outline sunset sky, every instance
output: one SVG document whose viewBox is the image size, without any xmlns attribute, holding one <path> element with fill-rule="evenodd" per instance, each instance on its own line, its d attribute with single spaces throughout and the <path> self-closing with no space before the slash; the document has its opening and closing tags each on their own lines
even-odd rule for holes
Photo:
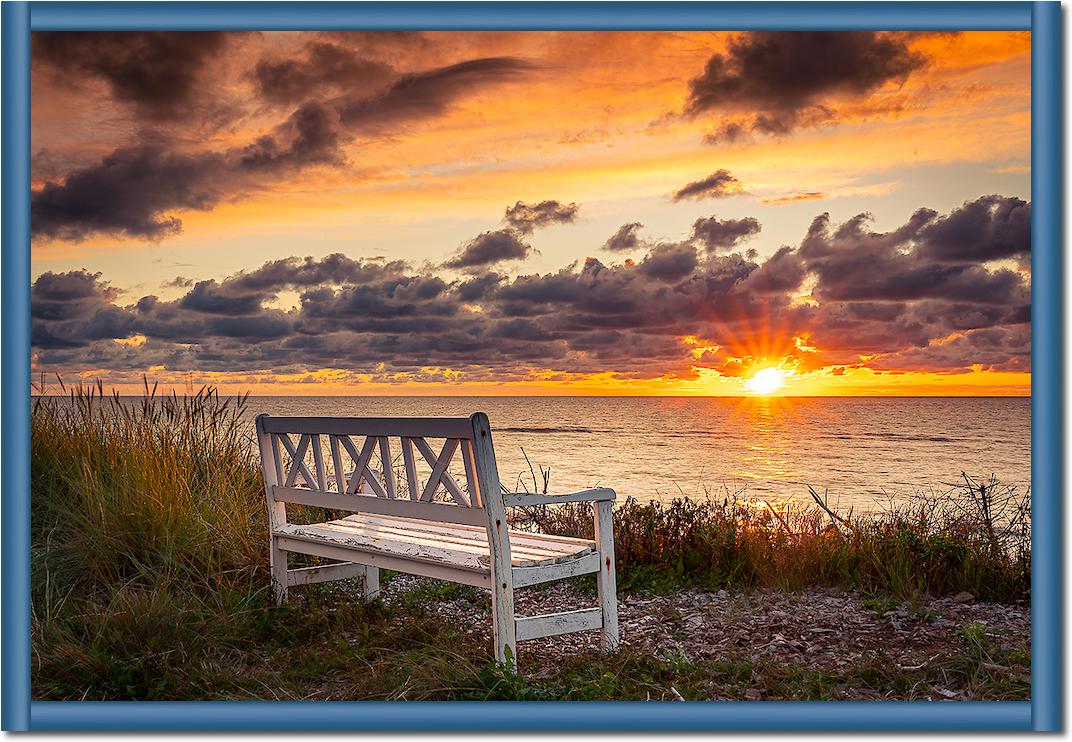
<svg viewBox="0 0 1072 742">
<path fill-rule="evenodd" d="M 609 32 L 53 33 L 33 34 L 32 102 L 33 370 L 132 390 L 144 376 L 179 390 L 208 383 L 230 392 L 301 394 L 1028 394 L 1030 379 L 1030 34 Z"/>
</svg>

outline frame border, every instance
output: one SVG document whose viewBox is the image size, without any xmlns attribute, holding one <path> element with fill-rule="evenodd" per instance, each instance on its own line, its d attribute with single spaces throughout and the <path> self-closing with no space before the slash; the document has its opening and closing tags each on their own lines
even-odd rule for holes
<svg viewBox="0 0 1072 742">
<path fill-rule="evenodd" d="M 1063 567 L 1062 532 L 1064 363 L 1063 358 L 1062 236 L 1063 172 L 1062 81 L 1062 17 L 1060 3 L 1037 2 L 1033 5 L 1031 58 L 1032 266 L 1032 514 L 1032 682 L 1033 730 L 1056 731 L 1063 729 Z"/>
<path fill-rule="evenodd" d="M 1060 2 L 650 2 L 501 2 L 284 2 L 4 2 L 2 6 L 2 133 L 3 239 L 7 247 L 0 255 L 0 308 L 3 312 L 0 358 L 8 361 L 2 372 L 0 427 L 6 447 L 2 497 L 2 585 L 8 600 L 0 622 L 5 653 L 0 674 L 5 689 L 0 724 L 4 730 L 217 730 L 535 731 L 584 730 L 661 731 L 737 730 L 1059 731 L 1063 728 L 1062 621 L 1063 344 L 1062 339 L 1062 32 Z M 896 29 L 901 30 L 1032 30 L 1031 68 L 1032 200 L 1032 478 L 1033 489 L 1032 694 L 1031 702 L 706 702 L 666 705 L 640 702 L 526 703 L 409 702 L 402 718 L 392 702 L 30 702 L 29 527 L 29 298 L 30 190 L 29 59 L 31 30 L 309 30 L 330 28 L 380 30 L 718 30 Z"/>
</svg>

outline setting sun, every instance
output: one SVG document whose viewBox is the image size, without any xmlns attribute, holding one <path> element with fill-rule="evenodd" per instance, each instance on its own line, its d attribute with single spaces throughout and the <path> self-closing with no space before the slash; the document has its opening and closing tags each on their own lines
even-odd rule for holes
<svg viewBox="0 0 1072 742">
<path fill-rule="evenodd" d="M 786 375 L 783 371 L 777 368 L 772 367 L 759 370 L 752 378 L 745 382 L 745 386 L 751 393 L 761 395 L 768 395 L 779 389 L 785 385 Z"/>
</svg>

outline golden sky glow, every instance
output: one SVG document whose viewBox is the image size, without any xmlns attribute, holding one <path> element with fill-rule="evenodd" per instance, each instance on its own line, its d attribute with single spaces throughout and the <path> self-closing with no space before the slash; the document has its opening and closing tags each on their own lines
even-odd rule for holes
<svg viewBox="0 0 1072 742">
<path fill-rule="evenodd" d="M 1030 37 L 1027 33 L 859 34 L 804 43 L 792 34 L 560 32 L 415 33 L 270 33 L 120 38 L 87 34 L 35 34 L 32 103 L 34 207 L 34 370 L 134 389 L 144 374 L 180 389 L 205 383 L 261 394 L 1021 395 L 1030 393 L 1029 286 L 1023 228 L 1030 201 Z M 507 208 L 549 203 L 547 212 L 525 211 L 512 222 Z M 822 61 L 797 83 L 794 66 L 816 63 Z"/>
</svg>

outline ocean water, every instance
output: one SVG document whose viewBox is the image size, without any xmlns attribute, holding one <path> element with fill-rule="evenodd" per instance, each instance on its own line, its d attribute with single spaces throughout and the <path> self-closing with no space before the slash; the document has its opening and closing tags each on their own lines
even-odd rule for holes
<svg viewBox="0 0 1072 742">
<path fill-rule="evenodd" d="M 993 475 L 1023 492 L 1030 484 L 1030 400 L 1026 398 L 856 398 L 418 397 L 250 397 L 248 404 L 250 414 L 368 416 L 465 416 L 480 410 L 490 417 L 501 480 L 512 488 L 521 474 L 532 488 L 526 454 L 534 467 L 551 467 L 550 492 L 562 492 L 596 484 L 614 488 L 623 500 L 627 495 L 646 500 L 731 492 L 772 501 L 810 501 L 807 485 L 829 492 L 830 502 L 871 511 L 919 491 L 940 492 L 966 472 L 978 478 Z"/>
</svg>

